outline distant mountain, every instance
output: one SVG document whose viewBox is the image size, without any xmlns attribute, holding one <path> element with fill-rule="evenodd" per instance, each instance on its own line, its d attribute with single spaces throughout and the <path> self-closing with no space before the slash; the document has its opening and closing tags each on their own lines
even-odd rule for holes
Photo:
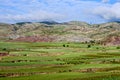
<svg viewBox="0 0 120 80">
<path fill-rule="evenodd" d="M 50 25 L 59 24 L 61 24 L 55 21 L 42 21 L 40 22 L 35 22 L 36 23 L 40 23 Z M 29 24 L 32 24 L 33 22 L 19 22 L 14 24 L 19 25 Z"/>
<path fill-rule="evenodd" d="M 34 42 L 45 41 L 51 41 L 58 42 L 62 41 L 71 42 L 83 42 L 88 41 L 88 42 L 92 40 L 101 41 L 108 39 L 109 35 L 115 34 L 119 36 L 120 36 L 120 23 L 118 22 L 112 22 L 100 24 L 94 24 L 92 25 L 85 22 L 76 21 L 72 21 L 63 23 L 59 23 L 54 21 L 44 21 L 42 22 L 24 22 L 13 24 L 8 24 L 0 23 L 0 39 L 3 40 L 23 41 L 25 40 L 29 41 L 29 40 Z M 105 42 L 109 43 L 106 41 L 105 41 Z M 118 38 L 117 40 L 119 40 Z"/>
<path fill-rule="evenodd" d="M 120 23 L 120 21 L 115 21 L 113 22 Z"/>
<path fill-rule="evenodd" d="M 43 23 L 49 25 L 60 24 L 60 23 L 53 21 L 43 21 L 39 23 Z"/>
<path fill-rule="evenodd" d="M 23 25 L 27 23 L 28 24 L 33 23 L 31 22 L 20 22 L 15 24 L 19 25 Z"/>
<path fill-rule="evenodd" d="M 91 25 L 85 22 L 77 21 L 71 21 L 69 22 L 65 22 L 61 24 L 65 24 L 70 25 L 83 26 L 89 26 Z"/>
</svg>

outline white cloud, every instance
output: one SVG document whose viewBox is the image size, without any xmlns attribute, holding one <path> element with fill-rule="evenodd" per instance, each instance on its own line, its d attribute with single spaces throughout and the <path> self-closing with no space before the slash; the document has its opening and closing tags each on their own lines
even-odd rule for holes
<svg viewBox="0 0 120 80">
<path fill-rule="evenodd" d="M 58 20 L 59 18 L 59 20 L 65 16 L 62 15 L 53 13 L 49 13 L 44 11 L 33 11 L 35 12 L 31 12 L 28 14 L 16 14 L 18 15 L 9 14 L 1 16 L 0 21 L 4 20 L 2 21 L 5 22 L 3 21 L 11 22 L 9 21 L 15 22 L 19 22 L 28 21 L 26 22 L 31 21 L 37 21 L 50 20 Z"/>
<path fill-rule="evenodd" d="M 49 19 L 54 20 L 67 21 L 74 20 L 78 20 L 91 22 L 95 20 L 94 18 L 96 18 L 96 15 L 95 15 L 91 14 L 92 11 L 96 14 L 103 17 L 108 19 L 109 17 L 105 15 L 104 16 L 101 14 L 104 14 L 97 9 L 99 9 L 105 13 L 106 13 L 107 10 L 109 10 L 109 9 L 105 10 L 104 7 L 97 7 L 98 6 L 103 6 L 104 4 L 107 5 L 107 4 L 100 2 L 98 2 L 94 0 L 63 0 L 0 0 L 0 21 L 5 22 L 11 22 L 28 21 L 40 21 Z M 108 0 L 101 0 L 104 2 L 110 1 Z M 97 8 L 93 11 L 93 10 L 96 6 Z M 109 8 L 107 7 L 105 6 L 105 8 Z M 99 23 L 99 19 L 97 19 L 98 21 Z M 108 13 L 107 13 L 108 15 L 110 14 Z"/>
<path fill-rule="evenodd" d="M 116 21 L 120 20 L 120 3 L 118 3 L 120 2 L 116 3 L 112 5 L 102 6 L 98 6 L 100 7 L 95 8 L 94 12 L 93 10 L 94 14 L 95 14 L 109 21 Z"/>
<path fill-rule="evenodd" d="M 50 20 L 60 20 L 64 18 L 65 16 L 62 14 L 57 13 L 55 12 L 44 10 L 44 6 L 45 7 L 43 3 L 42 3 L 37 0 L 19 0 L 21 1 L 17 0 L 11 0 L 13 1 L 9 0 L 0 0 L 0 6 L 1 4 L 0 9 L 0 21 L 3 22 L 14 22 L 29 21 L 35 21 Z M 2 6 L 4 7 L 1 7 Z"/>
</svg>

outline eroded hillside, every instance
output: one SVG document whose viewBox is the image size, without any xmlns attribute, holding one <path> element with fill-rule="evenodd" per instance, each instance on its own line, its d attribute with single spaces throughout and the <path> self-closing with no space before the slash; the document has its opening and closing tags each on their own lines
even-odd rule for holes
<svg viewBox="0 0 120 80">
<path fill-rule="evenodd" d="M 38 42 L 54 42 L 52 41 L 57 42 L 61 41 L 63 42 L 67 41 L 68 42 L 84 42 L 94 40 L 103 40 L 109 36 L 110 35 L 115 34 L 119 35 L 120 33 L 120 23 L 116 22 L 107 23 L 101 24 L 95 24 L 91 25 L 87 23 L 83 22 L 76 21 L 72 21 L 70 22 L 61 23 L 53 22 L 40 22 L 34 23 L 28 22 L 12 24 L 5 24 L 1 23 L 0 26 L 0 39 L 3 40 L 17 41 L 21 41 Z"/>
</svg>

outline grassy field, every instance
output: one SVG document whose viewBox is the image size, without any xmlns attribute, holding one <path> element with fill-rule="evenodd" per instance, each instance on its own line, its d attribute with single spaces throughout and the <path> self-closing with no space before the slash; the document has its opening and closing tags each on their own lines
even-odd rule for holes
<svg viewBox="0 0 120 80">
<path fill-rule="evenodd" d="M 96 44 L 91 44 L 89 47 L 89 44 L 77 43 L 68 43 L 64 42 L 58 43 L 57 42 L 53 43 L 54 42 L 48 43 L 44 42 L 38 43 L 18 42 L 0 42 L 0 80 L 120 80 L 120 48 L 117 46 L 104 46 Z M 2 54 L 7 54 L 5 55 Z"/>
</svg>

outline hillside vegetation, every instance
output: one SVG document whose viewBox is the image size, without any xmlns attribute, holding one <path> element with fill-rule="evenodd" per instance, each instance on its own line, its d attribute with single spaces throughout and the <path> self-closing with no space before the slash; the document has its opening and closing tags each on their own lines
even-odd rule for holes
<svg viewBox="0 0 120 80">
<path fill-rule="evenodd" d="M 117 35 L 119 38 L 120 34 L 120 23 L 118 22 L 113 22 L 101 24 L 89 24 L 84 22 L 76 21 L 67 22 L 63 23 L 51 22 L 44 21 L 46 22 L 39 22 L 35 23 L 29 22 L 24 22 L 13 24 L 5 24 L 1 23 L 0 26 L 0 39 L 2 40 L 15 41 L 38 42 L 86 42 L 86 41 L 88 42 L 92 40 L 98 41 L 102 41 L 108 39 L 108 36 L 111 35 L 116 34 L 113 36 Z M 106 42 L 108 43 L 108 41 L 103 41 Z M 117 40 L 119 40 L 118 38 Z M 116 41 L 115 39 L 114 41 Z"/>
</svg>

